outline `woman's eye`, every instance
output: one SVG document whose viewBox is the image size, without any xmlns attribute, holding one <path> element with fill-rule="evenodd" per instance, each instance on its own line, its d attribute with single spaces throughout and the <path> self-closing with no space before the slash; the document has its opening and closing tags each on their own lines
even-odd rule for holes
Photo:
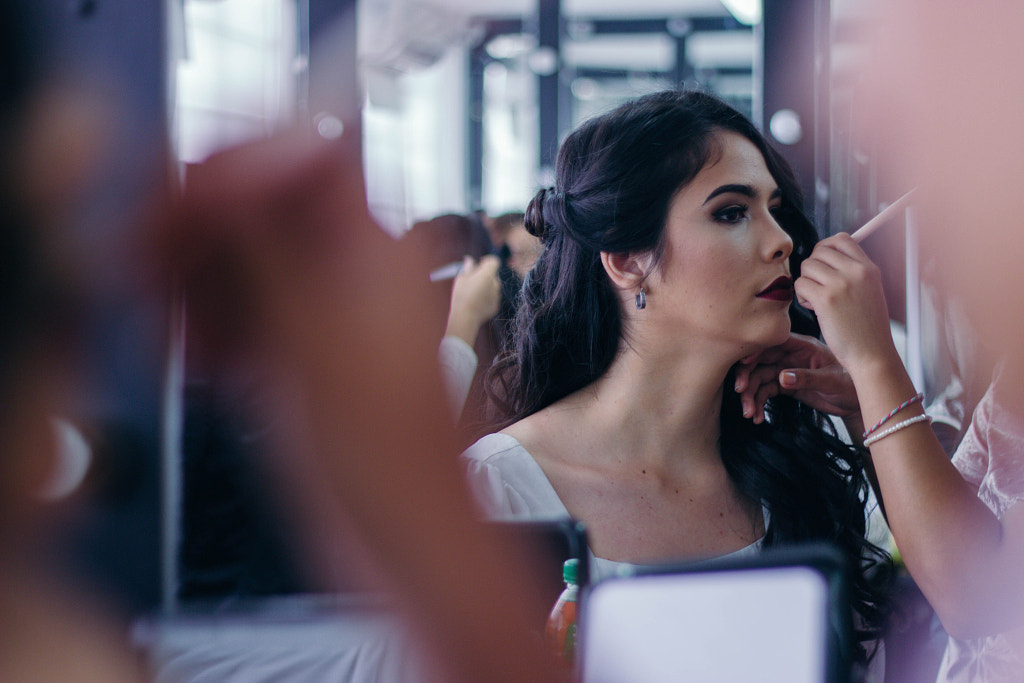
<svg viewBox="0 0 1024 683">
<path fill-rule="evenodd" d="M 720 222 L 732 224 L 737 223 L 745 218 L 747 211 L 747 207 L 742 205 L 734 205 L 722 209 L 714 213 L 714 218 Z"/>
<path fill-rule="evenodd" d="M 770 207 L 769 211 L 772 217 L 778 222 L 781 220 L 785 213 L 784 207 L 781 205 L 777 205 L 779 206 Z"/>
</svg>

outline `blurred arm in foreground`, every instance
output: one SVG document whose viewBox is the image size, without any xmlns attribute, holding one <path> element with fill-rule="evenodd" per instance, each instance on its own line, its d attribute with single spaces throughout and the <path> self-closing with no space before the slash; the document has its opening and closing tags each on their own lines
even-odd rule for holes
<svg viewBox="0 0 1024 683">
<path fill-rule="evenodd" d="M 208 360 L 240 354 L 259 364 L 275 391 L 275 410 L 291 424 L 278 436 L 291 468 L 311 490 L 326 486 L 348 516 L 359 539 L 455 681 L 554 681 L 552 664 L 530 631 L 529 606 L 536 593 L 529 560 L 479 527 L 457 459 L 458 443 L 447 412 L 436 362 L 436 341 L 422 312 L 426 269 L 414 255 L 375 225 L 367 210 L 357 147 L 348 133 L 340 142 L 311 144 L 297 135 L 285 134 L 216 155 L 191 171 L 185 193 L 159 216 L 158 251 L 187 292 L 190 334 Z"/>
</svg>

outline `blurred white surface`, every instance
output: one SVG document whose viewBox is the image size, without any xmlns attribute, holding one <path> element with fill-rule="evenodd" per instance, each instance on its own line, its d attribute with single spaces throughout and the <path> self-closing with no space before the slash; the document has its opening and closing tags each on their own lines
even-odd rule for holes
<svg viewBox="0 0 1024 683">
<path fill-rule="evenodd" d="M 234 610 L 223 613 L 188 614 L 150 619 L 135 625 L 135 642 L 146 655 L 154 683 L 379 683 L 422 683 L 443 679 L 428 675 L 415 643 L 402 621 L 387 609 L 373 607 L 321 608 L 317 596 L 262 600 L 256 610 Z"/>
</svg>

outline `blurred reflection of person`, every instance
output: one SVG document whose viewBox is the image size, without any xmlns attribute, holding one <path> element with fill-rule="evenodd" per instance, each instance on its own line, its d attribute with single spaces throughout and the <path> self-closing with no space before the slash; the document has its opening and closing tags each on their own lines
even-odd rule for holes
<svg viewBox="0 0 1024 683">
<path fill-rule="evenodd" d="M 436 361 L 436 322 L 422 312 L 431 308 L 427 265 L 418 251 L 390 237 L 372 221 L 365 203 L 358 139 L 347 134 L 340 141 L 309 143 L 301 133 L 289 132 L 217 154 L 191 170 L 185 194 L 158 215 L 156 250 L 186 286 L 193 351 L 215 361 L 246 357 L 259 368 L 270 392 L 276 450 L 288 458 L 273 458 L 284 494 L 299 501 L 332 500 L 344 516 L 348 539 L 362 548 L 375 570 L 374 579 L 388 586 L 451 681 L 553 681 L 552 663 L 531 633 L 530 616 L 538 612 L 541 565 L 527 549 L 509 545 L 477 523 L 456 457 L 459 440 L 449 418 Z M 339 544 L 345 538 L 305 533 L 310 559 L 315 561 L 317 546 Z M 331 530 L 331 520 L 319 520 L 307 504 L 309 529 Z"/>
</svg>

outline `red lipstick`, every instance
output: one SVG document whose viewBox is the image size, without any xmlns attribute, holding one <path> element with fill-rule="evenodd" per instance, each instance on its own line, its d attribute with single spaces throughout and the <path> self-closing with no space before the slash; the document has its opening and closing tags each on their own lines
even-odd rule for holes
<svg viewBox="0 0 1024 683">
<path fill-rule="evenodd" d="M 793 298 L 793 283 L 791 278 L 787 276 L 781 276 L 775 280 L 766 288 L 757 294 L 756 297 L 769 299 L 777 301 L 783 301 L 790 302 Z"/>
</svg>

